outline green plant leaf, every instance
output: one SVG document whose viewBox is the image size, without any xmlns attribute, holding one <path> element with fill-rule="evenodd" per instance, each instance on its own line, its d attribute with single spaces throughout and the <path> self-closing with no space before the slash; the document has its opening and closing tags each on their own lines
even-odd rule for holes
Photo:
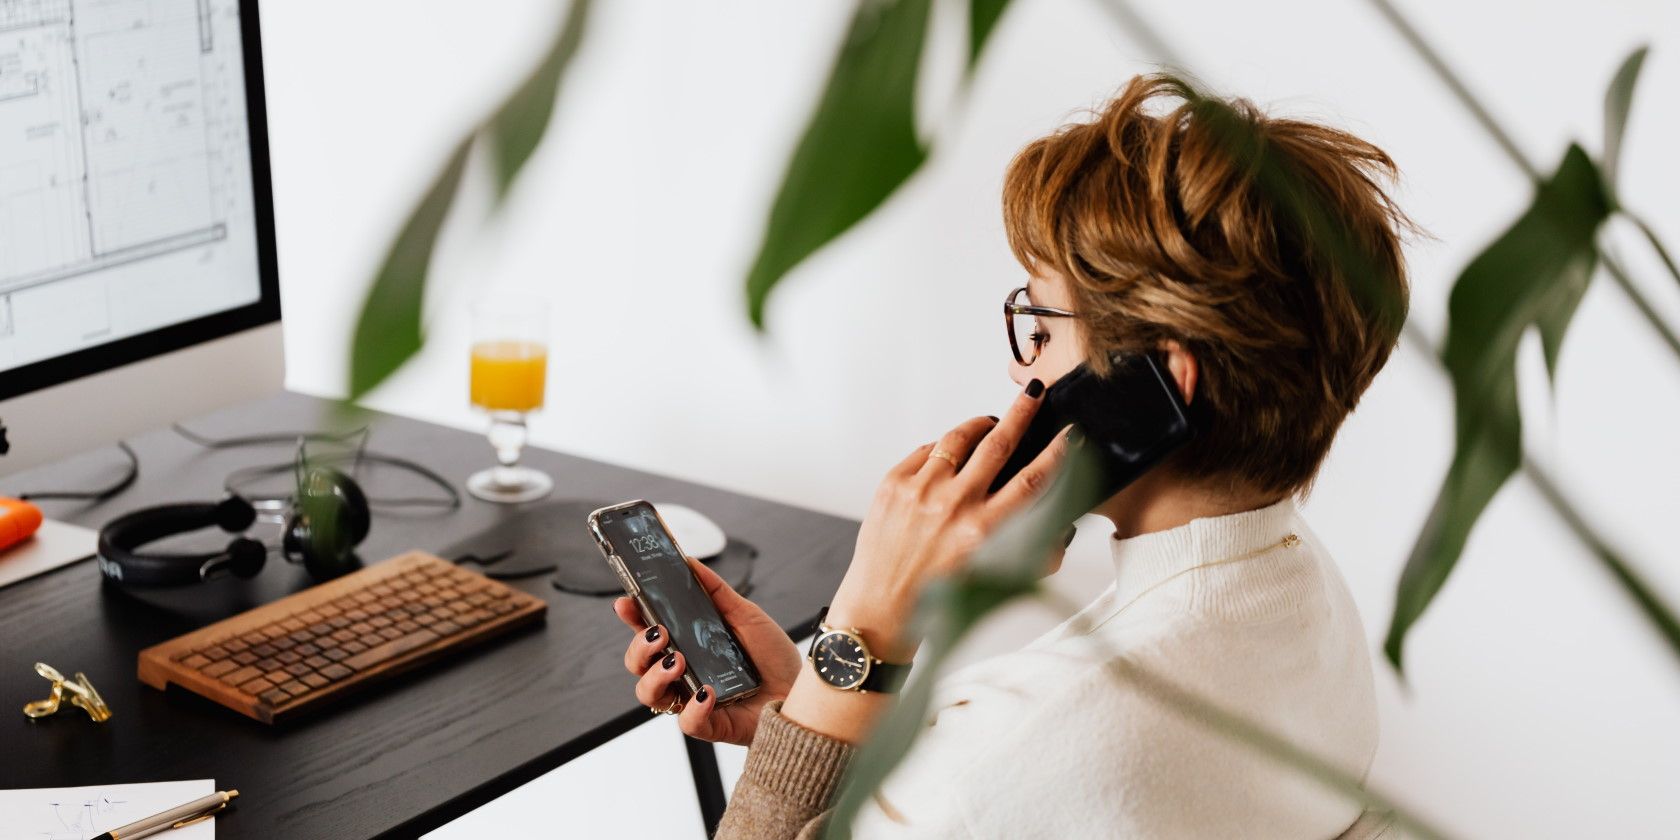
<svg viewBox="0 0 1680 840">
<path fill-rule="evenodd" d="M 1449 327 L 1442 359 L 1452 378 L 1455 398 L 1456 450 L 1439 495 L 1401 576 L 1384 652 L 1400 671 L 1405 635 L 1438 592 L 1461 555 L 1472 528 L 1491 499 L 1522 463 L 1521 428 L 1515 377 L 1515 350 L 1524 331 L 1537 324 L 1553 349 L 1561 343 L 1564 328 L 1595 258 L 1595 235 L 1611 209 L 1597 169 L 1579 146 L 1571 145 L 1555 174 L 1541 183 L 1530 206 L 1514 224 L 1467 266 L 1455 283 L 1449 302 Z"/>
<path fill-rule="evenodd" d="M 1649 49 L 1642 46 L 1630 54 L 1619 67 L 1605 95 L 1604 112 L 1604 143 L 1602 151 L 1602 170 L 1605 183 L 1613 190 L 1617 180 L 1620 151 L 1632 102 L 1633 91 L 1641 68 Z"/>
<path fill-rule="evenodd" d="M 851 824 L 864 803 L 906 755 L 922 727 L 940 669 L 958 643 L 984 615 L 1015 598 L 1037 592 L 1045 558 L 1059 545 L 1068 525 L 1102 501 L 1099 466 L 1092 456 L 1073 447 L 1045 496 L 1006 522 L 977 550 L 964 573 L 931 585 L 918 604 L 915 626 L 924 639 L 924 650 L 917 658 L 917 669 L 895 704 L 859 752 L 844 781 L 825 835 L 829 838 L 849 838 Z"/>
<path fill-rule="evenodd" d="M 456 195 L 471 144 L 471 137 L 459 143 L 406 221 L 392 245 L 364 301 L 352 340 L 349 398 L 352 402 L 378 385 L 418 351 L 423 342 L 422 315 L 425 282 L 436 239 Z"/>
<path fill-rule="evenodd" d="M 1555 382 L 1559 356 L 1565 333 L 1598 265 L 1598 255 L 1595 249 L 1579 255 L 1560 268 L 1554 287 L 1542 299 L 1536 317 L 1536 324 L 1540 337 L 1549 378 Z"/>
<path fill-rule="evenodd" d="M 978 59 L 1001 16 L 1009 5 L 1010 0 L 969 0 L 969 48 L 967 72 L 972 73 Z"/>
<path fill-rule="evenodd" d="M 592 0 L 572 0 L 554 41 L 542 61 L 508 97 L 491 117 L 484 130 L 492 154 L 497 202 L 504 200 L 512 184 L 547 132 L 555 107 L 564 73 L 581 44 Z"/>
<path fill-rule="evenodd" d="M 922 165 L 927 150 L 917 137 L 914 122 L 914 95 L 918 66 L 928 24 L 931 0 L 860 0 L 820 101 L 794 152 L 769 215 L 763 239 L 746 279 L 749 319 L 762 330 L 767 297 L 789 270 L 875 210 Z"/>
</svg>

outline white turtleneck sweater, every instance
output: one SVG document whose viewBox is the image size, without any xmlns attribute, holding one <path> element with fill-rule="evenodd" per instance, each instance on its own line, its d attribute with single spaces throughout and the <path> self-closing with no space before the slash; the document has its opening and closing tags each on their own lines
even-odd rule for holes
<svg viewBox="0 0 1680 840">
<path fill-rule="evenodd" d="M 1118 656 L 1259 724 L 1363 778 L 1378 742 L 1370 653 L 1354 603 L 1332 559 L 1288 499 L 1264 509 L 1192 521 L 1178 528 L 1112 542 L 1116 583 L 1078 614 L 1095 628 L 1082 634 L 1071 619 L 1015 653 L 992 657 L 948 674 L 936 687 L 929 726 L 855 826 L 858 838 L 943 837 L 1004 838 L 1333 838 L 1357 819 L 1360 807 L 1247 747 L 1215 733 L 1113 676 L 1104 657 Z"/>
</svg>

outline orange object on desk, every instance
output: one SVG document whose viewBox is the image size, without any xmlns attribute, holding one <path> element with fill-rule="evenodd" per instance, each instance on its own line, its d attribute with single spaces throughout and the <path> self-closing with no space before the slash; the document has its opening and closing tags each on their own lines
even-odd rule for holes
<svg viewBox="0 0 1680 840">
<path fill-rule="evenodd" d="M 22 500 L 0 497 L 0 551 L 4 551 L 30 538 L 40 526 L 43 520 L 42 512 L 34 505 Z"/>
</svg>

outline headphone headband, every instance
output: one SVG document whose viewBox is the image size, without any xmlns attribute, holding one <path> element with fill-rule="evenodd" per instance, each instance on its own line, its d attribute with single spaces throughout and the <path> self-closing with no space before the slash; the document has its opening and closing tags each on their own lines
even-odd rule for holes
<svg viewBox="0 0 1680 840">
<path fill-rule="evenodd" d="M 236 573 L 247 570 L 254 575 L 261 567 L 267 550 L 259 543 L 243 537 L 233 540 L 223 551 L 204 553 L 143 553 L 137 550 L 140 546 L 171 536 L 214 526 L 231 533 L 241 533 L 254 522 L 255 512 L 249 502 L 237 496 L 230 496 L 220 502 L 168 504 L 134 511 L 119 517 L 102 528 L 98 537 L 98 563 L 101 573 L 110 580 L 130 586 L 178 586 L 201 582 L 224 564 Z"/>
</svg>

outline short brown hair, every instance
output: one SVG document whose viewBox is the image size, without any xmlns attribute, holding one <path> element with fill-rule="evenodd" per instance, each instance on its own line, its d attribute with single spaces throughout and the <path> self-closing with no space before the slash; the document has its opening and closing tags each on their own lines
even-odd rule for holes
<svg viewBox="0 0 1680 840">
<path fill-rule="evenodd" d="M 1400 236 L 1412 226 L 1381 186 L 1397 177 L 1396 165 L 1381 149 L 1348 133 L 1314 123 L 1269 117 L 1249 101 L 1208 98 L 1172 75 L 1136 76 L 1091 122 L 1070 124 L 1029 145 L 1014 158 L 1006 174 L 1002 206 L 1011 247 L 1025 266 L 1049 265 L 1065 277 L 1087 337 L 1087 364 L 1103 374 L 1111 352 L 1153 352 L 1166 340 L 1176 340 L 1197 359 L 1200 374 L 1191 407 L 1199 436 L 1172 460 L 1174 470 L 1217 487 L 1281 494 L 1307 490 L 1339 427 L 1391 353 L 1405 319 L 1408 293 Z"/>
</svg>

